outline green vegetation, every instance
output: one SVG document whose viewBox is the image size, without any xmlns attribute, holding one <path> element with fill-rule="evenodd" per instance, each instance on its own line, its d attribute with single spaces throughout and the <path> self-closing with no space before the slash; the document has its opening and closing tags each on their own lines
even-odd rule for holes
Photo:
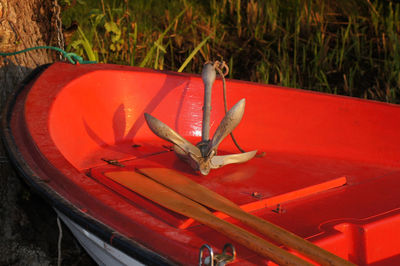
<svg viewBox="0 0 400 266">
<path fill-rule="evenodd" d="M 212 0 L 208 1 L 192 0 L 137 0 L 133 1 L 101 0 L 63 0 L 63 24 L 69 26 L 74 20 L 79 26 L 71 38 L 67 40 L 68 50 L 79 54 L 90 60 L 97 60 L 101 62 L 140 66 L 177 71 L 181 66 L 187 72 L 200 73 L 202 65 L 207 60 L 223 59 L 227 62 L 231 71 L 228 77 L 233 78 L 360 97 L 400 103 L 400 4 L 389 1 L 359 0 L 355 1 L 339 0 L 334 1 L 290 0 Z"/>
</svg>

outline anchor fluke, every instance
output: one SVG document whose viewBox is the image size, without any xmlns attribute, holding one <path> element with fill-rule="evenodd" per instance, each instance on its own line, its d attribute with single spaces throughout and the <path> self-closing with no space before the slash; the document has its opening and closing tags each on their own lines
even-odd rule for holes
<svg viewBox="0 0 400 266">
<path fill-rule="evenodd" d="M 214 135 L 210 144 L 209 152 L 213 150 L 216 151 L 219 145 L 225 137 L 231 133 L 236 127 L 240 122 L 243 116 L 245 107 L 245 99 L 243 98 L 234 105 L 225 115 L 214 134 Z"/>
<path fill-rule="evenodd" d="M 144 116 L 147 123 L 152 132 L 159 137 L 172 143 L 179 147 L 182 150 L 186 153 L 190 153 L 198 157 L 201 157 L 201 153 L 199 149 L 176 132 L 168 126 L 156 118 L 145 112 Z"/>
<path fill-rule="evenodd" d="M 243 163 L 248 161 L 253 158 L 256 154 L 257 150 L 253 151 L 238 154 L 234 154 L 218 156 L 214 156 L 211 160 L 211 169 L 216 169 L 229 164 L 239 163 Z"/>
</svg>

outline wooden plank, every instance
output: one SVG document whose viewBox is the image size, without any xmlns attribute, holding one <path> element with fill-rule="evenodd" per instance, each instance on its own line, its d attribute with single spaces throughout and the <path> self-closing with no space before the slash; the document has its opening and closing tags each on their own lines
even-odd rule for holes
<svg viewBox="0 0 400 266">
<path fill-rule="evenodd" d="M 168 188 L 141 174 L 131 171 L 105 172 L 106 176 L 130 189 L 135 192 L 169 209 L 186 216 L 190 217 L 207 226 L 223 234 L 260 255 L 268 258 L 280 265 L 313 265 L 302 259 L 243 229 L 230 223 L 216 217 L 208 210 L 204 207 L 190 199 Z"/>
<path fill-rule="evenodd" d="M 309 258 L 324 265 L 353 265 L 352 263 L 329 252 L 294 234 L 278 226 L 251 214 L 244 212 L 241 208 L 231 201 L 209 189 L 197 183 L 178 172 L 167 168 L 143 168 L 136 171 L 150 178 L 199 203 L 216 210 L 224 213 L 242 222 L 275 241 L 299 252 Z"/>
</svg>

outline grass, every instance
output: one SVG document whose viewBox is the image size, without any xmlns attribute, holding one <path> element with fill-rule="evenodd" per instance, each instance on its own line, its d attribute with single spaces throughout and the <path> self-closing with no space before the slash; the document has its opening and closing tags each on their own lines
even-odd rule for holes
<svg viewBox="0 0 400 266">
<path fill-rule="evenodd" d="M 122 0 L 88 0 L 63 1 L 63 24 L 68 26 L 75 21 L 80 27 L 67 41 L 69 50 L 79 54 L 91 60 L 95 59 L 105 63 L 113 63 L 196 73 L 200 73 L 203 63 L 209 60 L 224 59 L 231 69 L 230 78 L 240 79 L 378 100 L 400 104 L 400 4 L 389 1 L 358 0 L 352 1 L 270 0 L 266 1 L 248 0 L 212 0 L 208 1 L 190 0 L 138 0 L 134 1 Z"/>
</svg>

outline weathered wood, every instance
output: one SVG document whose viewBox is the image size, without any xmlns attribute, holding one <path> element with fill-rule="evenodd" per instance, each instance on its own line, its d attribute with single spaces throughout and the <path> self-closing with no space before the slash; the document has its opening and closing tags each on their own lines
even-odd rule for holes
<svg viewBox="0 0 400 266">
<path fill-rule="evenodd" d="M 55 265 L 58 231 L 56 221 L 56 216 L 51 207 L 37 196 L 32 194 L 28 188 L 21 182 L 10 163 L 4 149 L 0 142 L 0 265 Z M 10 52 L 17 51 L 27 48 L 42 45 L 49 45 L 58 46 L 57 36 L 60 33 L 55 25 L 55 0 L 0 0 L 0 52 Z M 37 50 L 15 56 L 0 57 L 0 109 L 2 110 L 9 95 L 18 88 L 22 81 L 32 70 L 41 65 L 50 63 L 58 56 L 52 52 L 41 50 Z M 81 256 L 80 251 L 76 252 L 76 247 L 73 243 L 72 237 L 65 230 L 63 245 L 72 244 L 75 252 L 72 256 Z M 74 264 L 78 259 L 71 261 L 67 255 L 63 255 L 64 261 L 68 264 Z M 0 111 L 0 119 L 2 115 Z"/>
<path fill-rule="evenodd" d="M 130 171 L 113 172 L 105 173 L 106 176 L 119 183 L 129 188 L 133 191 L 147 198 L 164 207 L 181 214 L 194 219 L 203 224 L 227 236 L 237 242 L 259 254 L 272 260 L 280 265 L 312 265 L 305 261 L 283 249 L 282 249 L 263 239 L 241 228 L 214 216 L 209 210 L 199 204 L 164 186 L 141 174 Z"/>
<path fill-rule="evenodd" d="M 24 261 L 24 263 L 38 264 L 39 260 L 44 265 L 50 264 L 50 260 L 46 254 L 38 245 L 29 247 L 29 241 L 25 241 L 28 235 L 36 242 L 41 240 L 34 235 L 35 227 L 32 223 L 32 218 L 28 212 L 21 206 L 21 202 L 24 202 L 22 194 L 29 195 L 27 191 L 22 185 L 8 160 L 2 145 L 0 145 L 0 199 L 0 233 L 1 237 L 0 246 L 0 264 L 9 264 L 16 261 Z M 48 35 L 50 24 L 47 20 L 50 10 L 43 5 L 44 1 L 32 0 L 0 0 L 0 52 L 10 52 L 41 44 L 45 44 L 49 37 Z M 35 51 L 28 54 L 23 54 L 13 57 L 0 57 L 0 106 L 2 110 L 9 94 L 15 90 L 23 79 L 30 73 L 30 71 L 38 66 L 52 61 L 50 54 L 44 51 Z M 42 21 L 35 21 L 35 15 L 38 20 L 37 11 L 41 5 Z M 22 229 L 31 227 L 33 231 L 27 231 Z M 49 6 L 50 2 L 48 1 L 47 6 Z M 44 221 L 45 222 L 42 226 L 48 224 Z M 48 236 L 41 236 L 45 238 Z"/>
<path fill-rule="evenodd" d="M 262 233 L 266 236 L 275 241 L 299 252 L 313 260 L 323 265 L 353 265 L 353 264 L 323 249 L 300 237 L 276 225 L 244 211 L 238 206 L 231 201 L 207 188 L 197 183 L 178 172 L 171 169 L 163 168 L 144 168 L 137 171 L 173 190 L 203 205 L 224 213 L 238 220 Z M 131 172 L 132 176 L 135 173 Z"/>
<path fill-rule="evenodd" d="M 0 52 L 12 52 L 40 45 L 50 45 L 55 31 L 52 27 L 51 23 L 52 13 L 52 1 L 48 0 L 27 0 L 23 1 L 15 0 L 0 0 Z M 8 94 L 18 86 L 18 85 L 31 70 L 39 66 L 53 61 L 51 54 L 47 51 L 40 50 L 1 59 L 0 66 L 0 78 L 1 104 L 4 104 Z"/>
</svg>

